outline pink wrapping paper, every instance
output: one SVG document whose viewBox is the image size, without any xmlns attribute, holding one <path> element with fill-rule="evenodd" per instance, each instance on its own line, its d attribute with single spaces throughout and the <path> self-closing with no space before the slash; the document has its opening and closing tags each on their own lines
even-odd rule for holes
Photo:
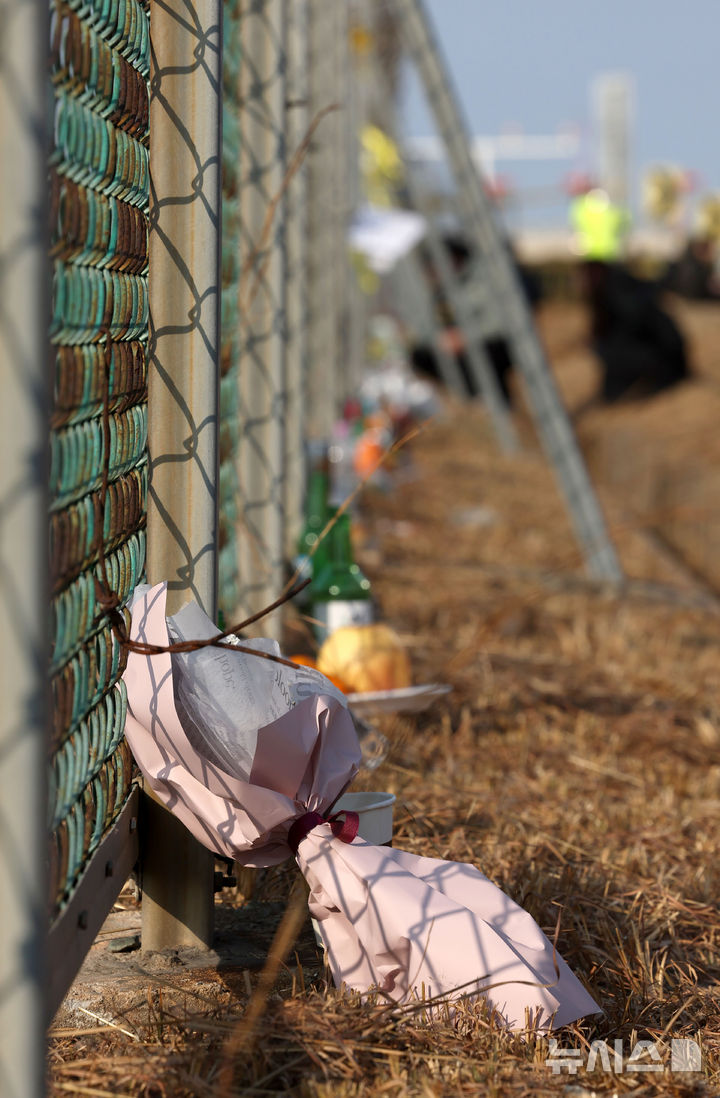
<svg viewBox="0 0 720 1098">
<path fill-rule="evenodd" d="M 242 781 L 204 758 L 189 741 L 181 725 L 174 703 L 171 654 L 147 656 L 130 653 L 124 676 L 128 694 L 128 711 L 125 733 L 139 768 L 159 800 L 184 823 L 200 842 L 216 853 L 253 867 L 265 867 L 285 861 L 290 855 L 286 836 L 291 823 L 308 809 L 325 813 L 357 772 L 361 754 L 351 717 L 340 702 L 320 694 L 299 703 L 285 715 L 259 731 L 250 781 Z M 132 606 L 131 639 L 163 646 L 169 644 L 165 616 L 166 584 L 159 584 L 138 598 Z"/>
<path fill-rule="evenodd" d="M 511 1030 L 524 1029 L 528 1022 L 542 1031 L 562 1026 L 600 1009 L 565 963 L 531 916 L 471 865 L 421 857 L 391 848 L 374 846 L 357 837 L 350 846 L 332 839 L 328 824 L 314 829 L 299 846 L 298 863 L 311 888 L 309 907 L 321 930 L 334 980 L 364 992 L 375 986 L 400 1004 L 423 994 L 427 998 L 483 994 Z"/>
<path fill-rule="evenodd" d="M 310 886 L 309 908 L 320 926 L 334 981 L 364 992 L 376 987 L 401 1004 L 423 995 L 427 998 L 482 994 L 512 1029 L 523 1029 L 529 1020 L 541 1030 L 561 1026 L 600 1010 L 531 917 L 472 866 L 416 856 L 399 850 L 374 846 L 357 837 L 349 844 L 332 837 L 329 823 L 314 828 L 300 843 L 296 859 Z M 131 653 L 125 674 L 129 705 L 126 734 L 135 758 L 157 797 L 211 850 L 253 867 L 275 865 L 292 855 L 286 839 L 290 825 L 307 811 L 326 812 L 358 770 L 360 750 L 350 716 L 340 702 L 323 695 L 312 696 L 260 731 L 249 781 L 243 781 L 210 764 L 187 739 L 174 706 L 171 655 L 143 656 Z M 133 606 L 132 637 L 161 645 L 168 644 L 164 583 L 141 596 Z"/>
</svg>

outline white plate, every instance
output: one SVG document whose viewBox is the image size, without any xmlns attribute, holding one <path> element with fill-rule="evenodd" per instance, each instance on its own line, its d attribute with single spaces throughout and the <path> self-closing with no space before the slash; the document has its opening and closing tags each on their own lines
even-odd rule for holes
<svg viewBox="0 0 720 1098">
<path fill-rule="evenodd" d="M 452 688 L 449 684 L 433 683 L 385 691 L 347 694 L 347 700 L 353 711 L 360 716 L 381 713 L 404 712 L 419 712 L 429 707 L 435 699 L 450 692 Z"/>
</svg>

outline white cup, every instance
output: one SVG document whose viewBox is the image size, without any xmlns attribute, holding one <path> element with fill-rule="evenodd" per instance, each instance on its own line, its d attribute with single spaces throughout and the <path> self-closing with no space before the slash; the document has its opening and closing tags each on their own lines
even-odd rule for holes
<svg viewBox="0 0 720 1098">
<path fill-rule="evenodd" d="M 341 811 L 352 811 L 357 813 L 359 817 L 358 835 L 367 841 L 376 845 L 391 844 L 393 834 L 393 811 L 396 798 L 394 794 L 385 792 L 351 792 L 343 795 L 334 805 L 333 813 Z"/>
</svg>

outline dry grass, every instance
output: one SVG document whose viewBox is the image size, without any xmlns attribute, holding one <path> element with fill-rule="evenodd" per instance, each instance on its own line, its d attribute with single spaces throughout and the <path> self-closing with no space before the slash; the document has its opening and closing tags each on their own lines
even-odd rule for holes
<svg viewBox="0 0 720 1098">
<path fill-rule="evenodd" d="M 578 553 L 552 478 L 532 448 L 514 460 L 498 458 L 480 409 L 454 409 L 413 444 L 413 461 L 390 496 L 366 494 L 363 558 L 384 613 L 411 645 L 416 681 L 450 681 L 454 692 L 423 715 L 386 718 L 382 726 L 393 745 L 385 764 L 357 785 L 397 793 L 395 845 L 423 854 L 473 862 L 530 911 L 551 937 L 560 917 L 559 950 L 604 1008 L 605 1015 L 561 1034 L 561 1045 L 584 1049 L 592 1039 L 622 1040 L 626 1059 L 635 1041 L 693 1037 L 703 1048 L 703 1075 L 594 1072 L 556 1076 L 549 1070 L 545 1040 L 505 1035 L 479 1007 L 429 1025 L 417 1012 L 404 1015 L 329 990 L 307 940 L 284 966 L 253 1040 L 239 1031 L 257 974 L 201 974 L 176 997 L 157 980 L 132 1018 L 139 1042 L 113 1029 L 59 1036 L 50 1043 L 51 1093 L 169 1098 L 288 1094 L 309 1098 L 364 1096 L 525 1095 L 585 1094 L 690 1095 L 720 1093 L 720 862 L 720 615 L 717 604 L 694 597 L 689 579 L 634 524 L 618 491 L 607 497 L 624 565 L 632 576 L 677 585 L 681 598 L 635 582 L 622 595 L 583 579 Z M 296 871 L 283 867 L 258 877 L 255 898 L 286 899 Z M 579 369 L 575 350 L 568 352 L 568 370 Z M 207 994 L 214 980 L 224 995 Z"/>
</svg>

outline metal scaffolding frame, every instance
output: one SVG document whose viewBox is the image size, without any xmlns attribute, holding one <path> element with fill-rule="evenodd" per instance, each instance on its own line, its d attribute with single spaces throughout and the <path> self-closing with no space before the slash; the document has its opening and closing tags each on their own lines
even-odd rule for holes
<svg viewBox="0 0 720 1098">
<path fill-rule="evenodd" d="M 621 568 L 607 531 L 605 521 L 567 415 L 542 348 L 511 257 L 498 226 L 472 157 L 469 133 L 451 85 L 450 78 L 421 0 L 393 0 L 393 8 L 399 18 L 404 48 L 417 69 L 444 145 L 456 188 L 456 206 L 464 232 L 479 254 L 474 287 L 478 301 L 486 305 L 488 325 L 495 331 L 502 331 L 513 348 L 514 357 L 526 387 L 529 405 L 542 444 L 556 475 L 591 575 L 618 583 L 622 578 Z"/>
</svg>

